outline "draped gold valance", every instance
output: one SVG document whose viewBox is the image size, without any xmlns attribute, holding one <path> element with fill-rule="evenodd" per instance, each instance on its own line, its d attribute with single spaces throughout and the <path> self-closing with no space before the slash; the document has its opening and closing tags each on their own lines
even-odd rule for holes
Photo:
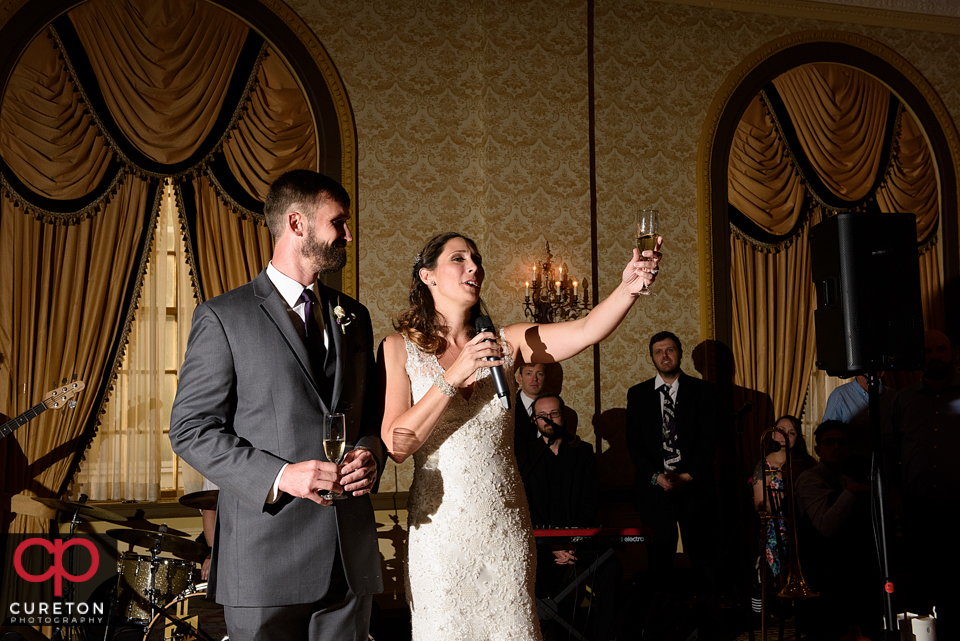
<svg viewBox="0 0 960 641">
<path fill-rule="evenodd" d="M 752 98 L 737 124 L 730 150 L 727 176 L 730 229 L 731 346 L 736 364 L 735 384 L 770 396 L 776 414 L 801 415 L 816 357 L 814 314 L 816 298 L 812 280 L 809 249 L 809 229 L 827 216 L 854 210 L 868 216 L 875 212 L 909 212 L 916 216 L 916 237 L 921 246 L 920 267 L 924 322 L 927 327 L 942 327 L 943 313 L 939 252 L 935 250 L 940 207 L 937 178 L 931 150 L 915 118 L 880 80 L 857 69 L 834 63 L 812 63 L 793 68 L 776 77 Z"/>
<path fill-rule="evenodd" d="M 752 100 L 737 126 L 730 154 L 728 190 L 734 234 L 758 248 L 768 250 L 787 245 L 798 232 L 808 212 L 816 208 L 826 216 L 839 211 L 906 211 L 916 214 L 918 242 L 926 242 L 938 225 L 939 207 L 936 178 L 929 147 L 912 115 L 895 100 L 887 87 L 867 73 L 839 64 L 818 63 L 799 66 L 780 75 Z"/>
<path fill-rule="evenodd" d="M 319 169 L 318 124 L 303 88 L 274 48 L 236 16 L 205 0 L 90 0 L 57 17 L 28 43 L 9 72 L 0 106 L 0 316 L 0 410 L 14 416 L 33 406 L 60 378 L 82 377 L 87 387 L 69 421 L 43 414 L 15 439 L 0 442 L 6 466 L 1 495 L 59 496 L 93 431 L 120 362 L 147 262 L 164 180 L 173 183 L 197 297 L 203 300 L 251 280 L 268 262 L 273 244 L 262 217 L 262 202 L 269 184 L 288 169 Z M 15 530 L 43 529 L 45 524 L 21 518 Z M 322 152 L 335 159 L 340 150 Z"/>
<path fill-rule="evenodd" d="M 248 30 L 238 19 L 205 2 L 181 3 L 172 12 L 170 4 L 147 0 L 120 2 L 90 1 L 70 12 L 69 16 L 96 80 L 96 87 L 123 138 L 151 160 L 168 165 L 186 161 L 207 141 L 226 102 L 228 91 Z"/>
</svg>

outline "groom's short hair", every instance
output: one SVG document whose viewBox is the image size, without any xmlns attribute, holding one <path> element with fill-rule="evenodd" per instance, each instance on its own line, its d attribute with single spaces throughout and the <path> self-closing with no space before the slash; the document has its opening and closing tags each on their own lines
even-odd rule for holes
<svg viewBox="0 0 960 641">
<path fill-rule="evenodd" d="M 293 170 L 283 174 L 272 183 L 264 201 L 264 215 L 271 234 L 275 242 L 285 230 L 284 217 L 294 207 L 306 205 L 321 205 L 330 199 L 348 210 L 350 205 L 350 197 L 346 190 L 334 179 L 314 171 L 304 170 Z"/>
</svg>

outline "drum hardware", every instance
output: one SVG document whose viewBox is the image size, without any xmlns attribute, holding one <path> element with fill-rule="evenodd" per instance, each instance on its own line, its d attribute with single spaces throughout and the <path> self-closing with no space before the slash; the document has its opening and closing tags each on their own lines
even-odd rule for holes
<svg viewBox="0 0 960 641">
<path fill-rule="evenodd" d="M 85 520 L 124 521 L 123 516 L 107 509 L 85 504 L 89 497 L 83 493 L 77 502 L 51 498 L 33 497 L 34 501 L 67 514 L 71 514 L 69 532 L 66 540 L 71 540 L 75 537 L 76 528 Z M 64 641 L 75 639 L 82 640 L 85 635 L 79 626 L 64 625 L 55 630 L 53 637 Z M 70 546 L 67 553 L 67 563 L 75 577 L 79 574 L 75 565 L 75 546 Z M 75 584 L 67 580 L 64 593 L 64 599 L 69 602 L 75 601 Z"/>
<path fill-rule="evenodd" d="M 46 506 L 56 509 L 65 513 L 74 513 L 71 522 L 72 529 L 81 522 L 79 518 L 81 516 L 85 517 L 89 520 L 100 520 L 114 522 L 122 522 L 127 519 L 123 516 L 108 509 L 86 504 L 87 499 L 87 495 L 81 495 L 79 502 L 75 502 L 51 498 L 45 498 L 33 497 L 33 500 Z"/>
<path fill-rule="evenodd" d="M 149 556 L 141 556 L 128 552 L 122 553 L 118 566 L 117 603 L 121 618 L 130 623 L 146 625 L 162 611 L 164 603 L 195 591 L 193 583 L 194 561 L 205 558 L 206 548 L 201 544 L 170 533 L 164 524 L 157 532 L 150 531 L 119 529 L 108 530 L 107 534 L 115 539 L 149 549 Z M 162 551 L 170 552 L 186 561 L 158 556 Z"/>
<path fill-rule="evenodd" d="M 763 510 L 760 514 L 761 532 L 761 540 L 765 542 L 767 531 L 767 524 L 774 519 L 783 519 L 787 524 L 787 531 L 790 537 L 788 544 L 789 563 L 786 584 L 776 595 L 786 599 L 809 598 L 821 596 L 808 586 L 803 576 L 798 553 L 799 544 L 792 471 L 792 449 L 787 447 L 785 473 L 778 469 L 768 469 L 764 460 L 761 465 L 761 479 L 763 494 Z M 782 502 L 774 510 L 767 480 L 767 476 L 772 476 L 779 472 L 783 478 L 787 508 L 786 514 L 783 513 Z M 761 558 L 761 641 L 766 641 L 766 608 L 768 573 L 765 554 Z M 772 427 L 764 431 L 760 437 L 760 452 L 764 451 L 764 437 L 779 431 L 783 433 L 778 427 Z M 772 445 L 773 451 L 777 451 L 784 446 L 774 439 Z M 789 442 L 788 437 L 784 434 L 785 443 Z M 780 530 L 775 523 L 774 530 Z"/>
<path fill-rule="evenodd" d="M 218 501 L 219 490 L 214 489 L 196 492 L 182 496 L 179 500 L 181 504 L 187 507 L 203 510 L 216 510 Z"/>
<path fill-rule="evenodd" d="M 155 557 L 161 551 L 169 552 L 182 559 L 197 562 L 201 562 L 205 559 L 207 550 L 204 545 L 178 535 L 171 534 L 169 530 L 164 530 L 165 526 L 161 526 L 160 531 L 156 532 L 130 529 L 112 529 L 107 531 L 108 535 L 120 541 L 125 542 L 152 550 Z"/>
<path fill-rule="evenodd" d="M 153 617 L 144 636 L 144 641 L 217 641 L 226 640 L 226 626 L 223 616 L 223 606 L 206 599 L 206 592 L 201 589 L 194 593 L 182 595 L 165 606 Z"/>
</svg>

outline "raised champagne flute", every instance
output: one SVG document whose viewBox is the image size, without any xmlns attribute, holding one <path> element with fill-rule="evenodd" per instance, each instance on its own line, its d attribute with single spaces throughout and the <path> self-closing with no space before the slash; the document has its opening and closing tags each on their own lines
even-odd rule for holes
<svg viewBox="0 0 960 641">
<path fill-rule="evenodd" d="M 659 214 L 658 210 L 652 209 L 639 209 L 636 215 L 635 228 L 636 246 L 640 252 L 641 260 L 645 259 L 642 253 L 646 250 L 655 250 L 659 233 Z M 642 289 L 633 295 L 655 295 L 645 284 Z"/>
<path fill-rule="evenodd" d="M 345 415 L 341 413 L 332 413 L 325 416 L 323 431 L 323 448 L 328 461 L 339 466 L 342 462 L 346 452 L 346 430 Z M 344 493 L 327 492 L 320 495 L 323 499 L 334 500 L 346 498 Z"/>
</svg>

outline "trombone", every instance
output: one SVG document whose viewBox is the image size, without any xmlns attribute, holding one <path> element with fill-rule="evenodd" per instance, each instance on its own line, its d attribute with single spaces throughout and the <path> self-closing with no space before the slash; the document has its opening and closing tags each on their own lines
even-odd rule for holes
<svg viewBox="0 0 960 641">
<path fill-rule="evenodd" d="M 763 493 L 763 509 L 760 513 L 761 533 L 762 540 L 766 540 L 769 523 L 775 519 L 782 519 L 786 522 L 789 539 L 785 542 L 789 559 L 786 585 L 776 594 L 782 598 L 792 599 L 817 597 L 821 595 L 809 587 L 804 579 L 798 553 L 798 533 L 792 471 L 792 450 L 788 447 L 786 453 L 785 473 L 778 468 L 768 470 L 765 460 L 762 466 L 761 480 Z M 782 506 L 783 501 L 777 500 L 778 505 L 774 506 L 767 477 L 780 473 L 783 479 L 785 500 L 787 504 L 786 515 Z M 761 577 L 761 640 L 766 641 L 766 608 L 768 572 L 764 566 Z M 776 427 L 770 427 L 760 435 L 760 451 L 764 452 L 763 443 L 766 436 L 782 430 Z M 783 447 L 777 440 L 773 438 L 771 451 L 778 451 Z M 779 525 L 775 523 L 774 528 L 779 540 Z M 761 560 L 761 567 L 767 562 L 763 553 Z M 789 440 L 784 433 L 784 441 Z"/>
</svg>

